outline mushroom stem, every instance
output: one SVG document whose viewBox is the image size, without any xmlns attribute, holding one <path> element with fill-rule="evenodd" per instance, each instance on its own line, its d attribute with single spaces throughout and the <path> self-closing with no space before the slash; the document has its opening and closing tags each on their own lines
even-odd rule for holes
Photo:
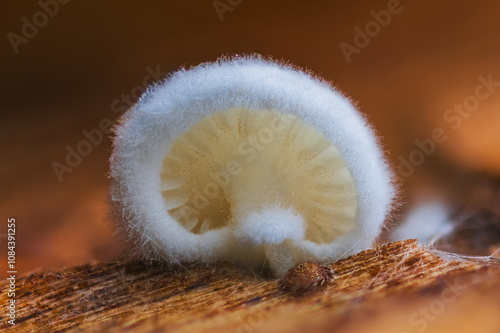
<svg viewBox="0 0 500 333">
<path fill-rule="evenodd" d="M 305 222 L 303 218 L 300 214 L 296 213 L 294 209 L 290 208 L 285 208 L 278 206 L 272 206 L 256 211 L 251 211 L 237 219 L 238 225 L 234 234 L 243 242 L 258 246 L 268 244 L 280 244 L 287 239 L 298 240 L 303 238 L 305 233 Z"/>
</svg>

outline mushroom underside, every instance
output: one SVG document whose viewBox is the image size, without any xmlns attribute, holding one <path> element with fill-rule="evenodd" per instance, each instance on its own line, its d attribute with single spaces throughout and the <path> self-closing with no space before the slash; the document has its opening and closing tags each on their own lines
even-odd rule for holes
<svg viewBox="0 0 500 333">
<path fill-rule="evenodd" d="M 278 244 L 287 239 L 304 239 L 320 244 L 329 243 L 355 227 L 356 199 L 356 187 L 348 166 L 335 145 L 320 132 L 297 117 L 272 110 L 253 110 L 242 108 L 233 108 L 208 115 L 189 128 L 174 141 L 164 159 L 161 171 L 161 192 L 170 216 L 191 233 L 199 234 L 225 227 L 232 227 L 241 238 L 256 244 Z"/>
</svg>

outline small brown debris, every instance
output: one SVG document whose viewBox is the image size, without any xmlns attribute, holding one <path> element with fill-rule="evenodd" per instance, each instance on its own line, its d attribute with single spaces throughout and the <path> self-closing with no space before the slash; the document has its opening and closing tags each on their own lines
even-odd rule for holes
<svg viewBox="0 0 500 333">
<path fill-rule="evenodd" d="M 335 276 L 335 272 L 330 267 L 311 262 L 305 262 L 296 265 L 287 272 L 280 283 L 281 289 L 296 292 L 306 292 L 320 289 L 326 286 L 331 279 Z"/>
</svg>

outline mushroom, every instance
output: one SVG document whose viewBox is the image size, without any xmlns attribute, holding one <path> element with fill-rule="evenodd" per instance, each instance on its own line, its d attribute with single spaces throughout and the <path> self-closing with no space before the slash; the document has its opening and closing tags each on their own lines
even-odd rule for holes
<svg viewBox="0 0 500 333">
<path fill-rule="evenodd" d="M 369 248 L 380 232 L 395 195 L 391 173 L 372 129 L 349 101 L 327 83 L 294 67 L 256 57 L 238 57 L 200 65 L 188 70 L 179 70 L 160 83 L 152 86 L 124 116 L 117 128 L 111 160 L 111 202 L 120 231 L 134 243 L 136 251 L 141 257 L 172 262 L 229 260 L 255 266 L 267 264 L 275 276 L 281 276 L 295 264 L 308 261 L 320 263 L 330 262 Z"/>
</svg>

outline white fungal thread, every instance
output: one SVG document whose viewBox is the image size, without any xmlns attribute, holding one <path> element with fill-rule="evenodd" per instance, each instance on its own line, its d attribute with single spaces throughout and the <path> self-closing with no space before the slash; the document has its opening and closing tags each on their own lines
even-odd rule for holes
<svg viewBox="0 0 500 333">
<path fill-rule="evenodd" d="M 132 239 L 141 256 L 170 262 L 232 260 L 259 267 L 266 261 L 276 276 L 281 276 L 291 267 L 300 262 L 311 261 L 322 263 L 336 260 L 369 248 L 380 232 L 395 195 L 391 174 L 371 128 L 347 99 L 327 84 L 297 69 L 258 58 L 235 58 L 202 65 L 173 73 L 167 80 L 150 88 L 133 108 L 126 113 L 116 131 L 113 154 L 110 160 L 112 181 L 111 196 L 113 211 L 121 231 Z"/>
</svg>

